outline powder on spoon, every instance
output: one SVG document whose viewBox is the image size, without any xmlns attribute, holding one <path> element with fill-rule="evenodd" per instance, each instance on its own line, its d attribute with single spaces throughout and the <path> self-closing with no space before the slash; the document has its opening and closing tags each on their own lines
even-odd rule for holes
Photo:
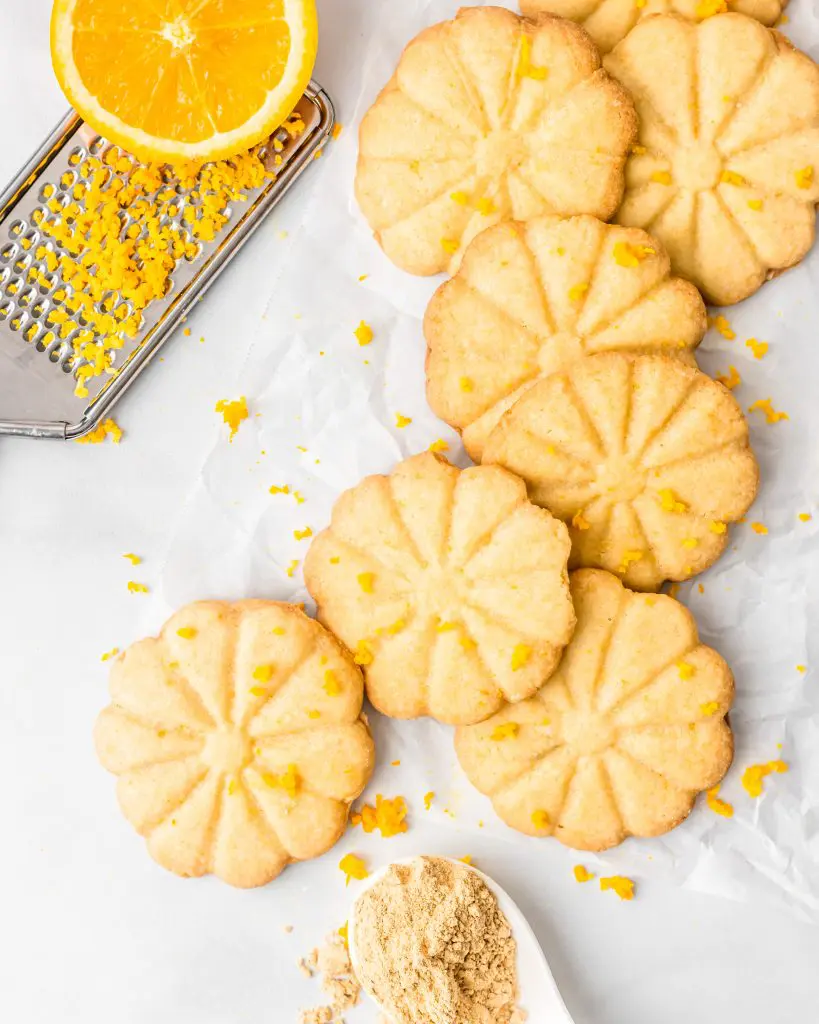
<svg viewBox="0 0 819 1024">
<path fill-rule="evenodd" d="M 492 892 L 474 871 L 442 859 L 421 857 L 408 864 L 393 864 L 381 880 L 360 896 L 353 908 L 358 979 L 365 990 L 381 1004 L 396 1024 L 520 1024 L 526 1017 L 517 1007 L 516 942 Z"/>
</svg>

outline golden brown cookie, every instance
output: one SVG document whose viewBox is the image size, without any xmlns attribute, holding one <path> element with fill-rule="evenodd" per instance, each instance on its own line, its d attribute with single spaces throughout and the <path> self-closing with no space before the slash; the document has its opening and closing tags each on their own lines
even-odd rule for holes
<svg viewBox="0 0 819 1024">
<path fill-rule="evenodd" d="M 599 54 L 587 35 L 572 22 L 545 16 L 530 21 L 498 7 L 463 8 L 454 19 L 429 27 L 408 44 L 393 76 L 362 121 L 355 190 L 358 202 L 380 245 L 395 264 L 412 273 L 426 275 L 456 268 L 462 248 L 482 229 L 505 218 L 523 220 L 546 213 L 566 215 L 586 212 L 607 220 L 622 198 L 624 162 L 636 134 L 636 118 L 630 97 L 601 69 Z"/>
<path fill-rule="evenodd" d="M 566 570 L 570 544 L 564 525 L 528 501 L 523 481 L 498 467 L 475 467 L 462 471 L 429 452 L 402 461 L 390 476 L 370 476 L 340 497 L 334 508 L 330 527 L 314 539 L 304 565 L 305 584 L 317 603 L 319 618 L 354 651 L 364 670 L 367 694 L 377 709 L 392 717 L 411 718 L 427 715 L 450 724 L 472 723 L 490 716 L 505 702 L 529 697 L 554 670 L 575 626 Z"/>
<path fill-rule="evenodd" d="M 102 765 L 118 776 L 117 796 L 124 816 L 147 841 L 149 853 L 166 869 L 187 877 L 212 873 L 233 886 L 254 887 L 272 880 L 289 862 L 317 857 L 331 847 L 345 831 L 350 803 L 361 793 L 373 770 L 374 750 L 367 725 L 360 715 L 363 697 L 362 677 L 348 652 L 321 626 L 293 605 L 251 600 L 234 603 L 208 601 L 185 606 L 166 623 L 158 637 L 138 641 L 115 660 L 110 679 L 112 703 L 101 713 L 95 728 L 95 745 Z"/>
<path fill-rule="evenodd" d="M 718 653 L 699 642 L 696 623 L 688 610 L 669 596 L 638 594 L 624 588 L 614 576 L 599 570 L 581 570 L 572 574 L 571 583 L 578 627 L 558 670 L 533 698 L 505 708 L 483 724 L 457 729 L 455 745 L 459 761 L 472 784 L 491 798 L 496 812 L 511 827 L 532 836 L 552 836 L 577 849 L 602 850 L 615 846 L 629 836 L 653 837 L 671 830 L 687 817 L 699 792 L 717 785 L 729 768 L 733 754 L 733 736 L 725 718 L 734 697 L 733 674 Z"/>
<path fill-rule="evenodd" d="M 819 186 L 819 67 L 782 35 L 741 14 L 720 14 L 696 24 L 672 14 L 644 20 L 606 57 L 605 66 L 631 92 L 641 119 L 640 135 L 627 166 L 626 193 L 616 219 L 622 224 L 649 229 L 668 249 L 674 271 L 694 282 L 709 302 L 732 304 L 754 293 L 768 277 L 799 262 L 813 245 Z"/>
<path fill-rule="evenodd" d="M 749 16 L 768 26 L 774 25 L 781 15 L 788 0 L 729 0 L 715 0 L 519 0 L 523 15 L 534 16 L 540 13 L 548 13 L 571 19 L 581 25 L 590 35 L 602 53 L 606 54 L 615 46 L 643 19 L 660 14 L 678 14 L 692 21 L 699 21 L 730 10 Z"/>
<path fill-rule="evenodd" d="M 479 462 L 488 436 L 502 415 L 534 382 L 588 354 L 613 350 L 672 355 L 694 365 L 693 352 L 707 330 L 706 309 L 694 285 L 670 275 L 670 262 L 662 246 L 643 231 L 606 224 L 587 215 L 564 219 L 545 215 L 523 224 L 508 221 L 480 233 L 468 247 L 457 274 L 438 289 L 427 308 L 424 324 L 427 345 L 427 395 L 433 410 L 446 422 L 462 431 L 464 443 L 472 458 Z"/>
<path fill-rule="evenodd" d="M 525 478 L 531 499 L 568 523 L 572 539 L 572 567 L 600 567 L 616 574 L 637 590 L 656 590 L 666 579 L 683 580 L 709 567 L 727 546 L 728 524 L 742 517 L 754 499 L 758 484 L 758 466 L 749 445 L 747 421 L 730 391 L 698 370 L 664 356 L 631 357 L 615 353 L 587 357 L 565 372 L 551 376 L 530 388 L 502 419 L 487 443 L 483 461 L 502 465 Z"/>
</svg>

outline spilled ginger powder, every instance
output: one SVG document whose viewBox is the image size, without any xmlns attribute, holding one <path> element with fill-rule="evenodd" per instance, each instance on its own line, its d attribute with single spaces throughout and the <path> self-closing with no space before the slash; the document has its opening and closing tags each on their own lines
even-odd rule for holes
<svg viewBox="0 0 819 1024">
<path fill-rule="evenodd" d="M 492 892 L 476 872 L 439 858 L 421 857 L 411 862 L 391 865 L 384 877 L 359 897 L 354 907 L 356 972 L 363 989 L 382 1006 L 394 1024 L 520 1024 L 526 1017 L 517 1007 L 516 945 L 511 929 Z"/>
</svg>

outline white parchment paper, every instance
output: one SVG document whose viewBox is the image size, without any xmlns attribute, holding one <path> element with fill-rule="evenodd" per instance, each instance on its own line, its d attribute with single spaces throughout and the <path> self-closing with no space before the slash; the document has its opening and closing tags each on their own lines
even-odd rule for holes
<svg viewBox="0 0 819 1024">
<path fill-rule="evenodd" d="M 819 400 L 819 249 L 800 265 L 739 306 L 724 311 L 738 337 L 730 343 L 712 329 L 700 349 L 702 367 L 712 374 L 736 365 L 743 382 L 734 394 L 746 409 L 756 398 L 770 398 L 790 419 L 770 426 L 758 412 L 751 415 L 752 442 L 763 469 L 761 493 L 745 524 L 734 528 L 729 551 L 713 569 L 682 588 L 679 597 L 694 611 L 704 640 L 719 649 L 735 671 L 738 693 L 732 720 L 737 742 L 736 760 L 719 794 L 735 806 L 733 819 L 718 817 L 701 802 L 686 822 L 663 839 L 628 842 L 603 857 L 579 856 L 550 840 L 528 840 L 507 829 L 461 775 L 454 758 L 451 730 L 432 722 L 394 723 L 370 712 L 380 760 L 367 796 L 404 794 L 410 806 L 410 831 L 389 842 L 354 830 L 310 872 L 311 886 L 337 885 L 337 860 L 354 849 L 376 866 L 398 856 L 441 849 L 468 852 L 480 863 L 482 845 L 502 841 L 531 884 L 526 898 L 537 901 L 537 871 L 558 864 L 571 882 L 570 866 L 581 861 L 596 872 L 622 873 L 636 879 L 664 878 L 689 888 L 742 900 L 769 900 L 819 922 L 819 702 L 814 665 L 819 664 Z M 333 95 L 344 130 L 288 202 L 289 232 L 268 277 L 269 301 L 240 379 L 225 381 L 225 398 L 246 395 L 251 413 L 232 444 L 214 414 L 213 446 L 180 519 L 151 611 L 154 626 L 172 609 L 191 599 L 254 596 L 307 601 L 299 569 L 289 578 L 286 567 L 304 557 L 308 541 L 295 541 L 294 529 L 323 529 L 338 493 L 369 473 L 389 471 L 397 461 L 445 437 L 454 462 L 467 463 L 456 434 L 435 418 L 425 403 L 421 317 L 438 279 L 415 279 L 394 268 L 373 242 L 352 198 L 358 122 L 394 67 L 402 46 L 423 27 L 455 13 L 453 0 L 405 0 L 377 5 L 351 0 L 334 20 L 329 63 L 344 66 Z M 819 8 L 808 0 L 793 0 L 784 31 L 801 47 L 819 59 Z M 745 766 L 779 757 L 789 762 L 790 772 L 766 778 L 764 796 L 752 801 L 739 784 Z M 363 318 L 375 332 L 373 344 L 360 348 L 352 332 Z M 751 336 L 770 343 L 766 358 L 756 361 L 744 341 Z M 268 493 L 273 483 L 301 491 L 306 501 Z M 397 411 L 413 420 L 404 430 L 394 426 Z M 430 812 L 423 809 L 423 793 L 437 793 Z M 767 536 L 751 531 L 750 521 L 765 523 Z M 288 888 L 287 872 L 275 885 Z"/>
</svg>

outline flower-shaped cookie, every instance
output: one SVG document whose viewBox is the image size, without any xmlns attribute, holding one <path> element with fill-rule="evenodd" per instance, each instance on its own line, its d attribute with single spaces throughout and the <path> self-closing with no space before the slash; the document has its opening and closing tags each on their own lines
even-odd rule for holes
<svg viewBox="0 0 819 1024">
<path fill-rule="evenodd" d="M 504 412 L 537 380 L 565 367 L 586 354 L 610 350 L 672 354 L 694 365 L 693 350 L 703 338 L 707 324 L 705 307 L 694 285 L 670 275 L 670 262 L 662 246 L 640 230 L 605 224 L 588 215 L 564 219 L 545 215 L 524 224 L 509 222 L 487 229 L 472 241 L 455 276 L 438 289 L 427 309 L 424 326 L 428 345 L 427 388 L 430 405 L 441 418 L 462 431 L 464 443 L 472 458 L 479 462 L 488 436 Z"/>
<path fill-rule="evenodd" d="M 555 374 L 530 388 L 506 414 L 490 436 L 484 455 L 484 463 L 498 463 L 525 478 L 531 499 L 571 525 L 572 567 L 597 567 L 612 571 L 637 590 L 656 590 L 665 579 L 682 580 L 706 569 L 719 557 L 727 543 L 727 524 L 741 518 L 755 499 L 759 470 L 748 442 L 748 423 L 730 391 L 698 370 L 665 356 L 628 356 L 614 353 L 586 357 L 566 372 Z"/>
<path fill-rule="evenodd" d="M 119 777 L 117 795 L 124 816 L 147 841 L 149 852 L 162 866 L 184 877 L 213 873 L 230 884 L 242 887 L 260 886 L 277 876 L 289 862 L 316 857 L 331 847 L 345 830 L 350 802 L 361 793 L 373 770 L 374 752 L 368 728 L 360 716 L 363 694 L 363 680 L 350 655 L 326 630 L 295 606 L 265 601 L 244 601 L 236 603 L 202 602 L 183 608 L 166 623 L 159 636 L 135 643 L 114 662 L 110 683 L 112 704 L 101 713 L 95 729 L 95 745 L 102 765 Z"/>
<path fill-rule="evenodd" d="M 532 836 L 552 835 L 568 846 L 591 850 L 609 849 L 630 836 L 655 837 L 675 827 L 687 817 L 699 792 L 717 785 L 731 765 L 734 739 L 725 718 L 734 697 L 732 673 L 718 652 L 700 643 L 695 621 L 686 608 L 668 596 L 631 593 L 613 576 L 597 569 L 572 573 L 571 584 L 578 626 L 557 672 L 532 699 L 505 708 L 483 724 L 457 729 L 455 745 L 459 761 L 472 784 L 491 798 L 496 812 L 511 827 Z"/>
<path fill-rule="evenodd" d="M 548 13 L 568 18 L 582 25 L 597 45 L 601 53 L 606 54 L 615 46 L 644 18 L 655 15 L 674 13 L 693 21 L 699 21 L 729 10 L 729 0 L 583 0 L 582 4 L 576 0 L 519 0 L 523 15 L 534 16 L 540 13 Z M 788 0 L 730 0 L 730 10 L 749 16 L 768 26 L 773 25 L 781 15 Z"/>
<path fill-rule="evenodd" d="M 813 245 L 819 186 L 819 67 L 781 35 L 740 14 L 720 14 L 697 24 L 671 14 L 642 21 L 607 57 L 604 66 L 630 90 L 641 118 L 640 135 L 627 166 L 625 198 L 616 218 L 620 223 L 645 228 L 662 241 L 670 254 L 674 271 L 694 282 L 709 302 L 731 304 L 755 292 L 768 277 L 799 262 Z"/>
<path fill-rule="evenodd" d="M 393 263 L 414 274 L 432 274 L 456 267 L 461 250 L 478 231 L 504 218 L 523 220 L 545 213 L 570 214 L 587 213 L 607 219 L 614 213 L 622 197 L 625 158 L 637 131 L 635 109 L 626 92 L 601 69 L 599 54 L 587 35 L 570 21 L 543 16 L 530 21 L 498 7 L 463 8 L 454 19 L 428 28 L 407 45 L 393 76 L 362 121 L 355 190 L 358 202 L 378 241 Z"/>
<path fill-rule="evenodd" d="M 528 698 L 554 670 L 575 626 L 566 568 L 570 545 L 565 525 L 528 501 L 523 481 L 498 467 L 473 467 L 462 472 L 434 454 L 426 453 L 403 461 L 390 476 L 370 476 L 338 498 L 329 528 L 314 539 L 305 562 L 305 584 L 317 602 L 319 617 L 353 650 L 364 670 L 367 693 L 374 706 L 391 717 L 410 718 L 427 715 L 451 724 L 466 724 L 484 720 L 506 702 Z"/>
</svg>

